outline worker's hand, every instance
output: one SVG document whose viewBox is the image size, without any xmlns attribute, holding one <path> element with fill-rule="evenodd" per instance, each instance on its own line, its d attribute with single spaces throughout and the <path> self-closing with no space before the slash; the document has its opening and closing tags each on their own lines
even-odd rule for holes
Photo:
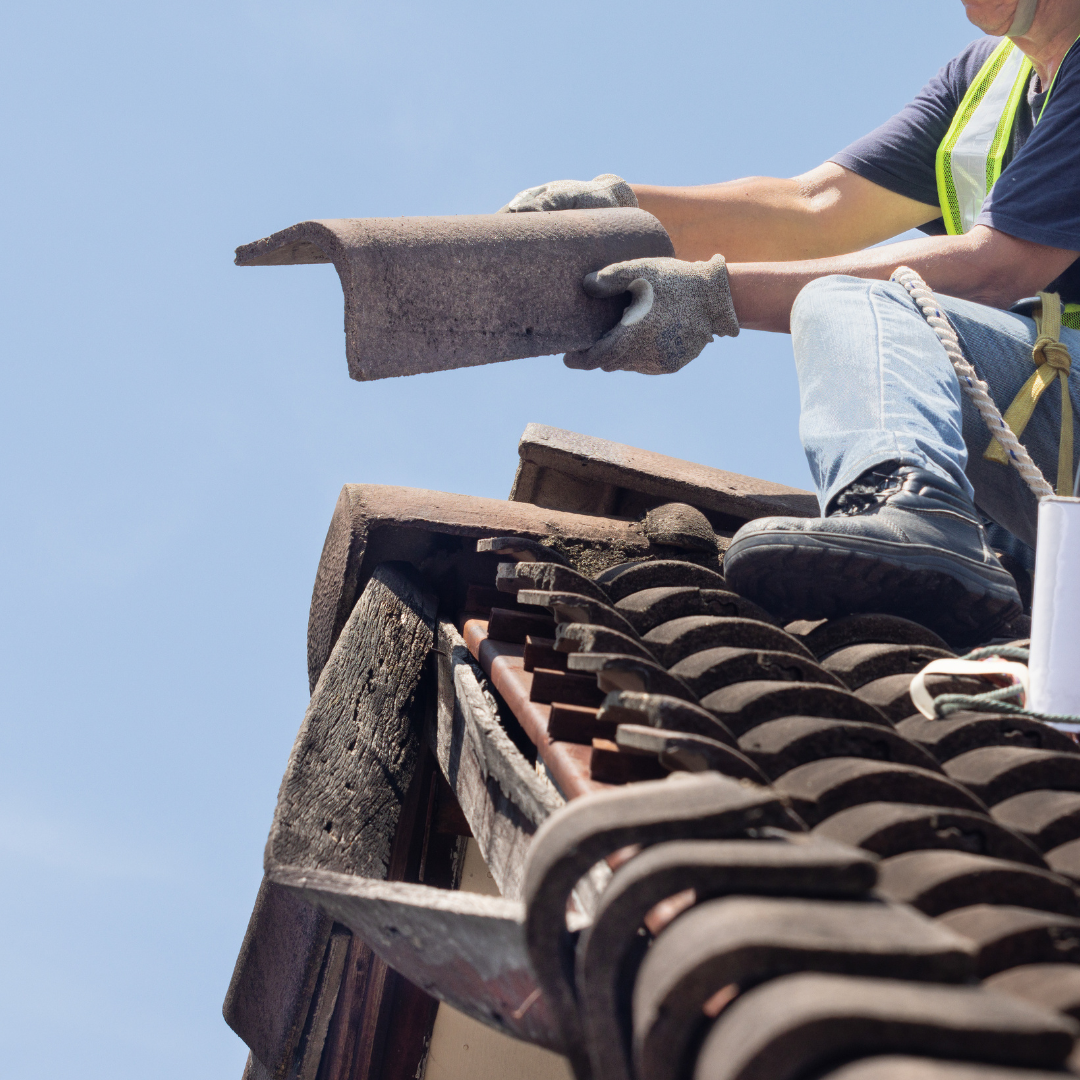
<svg viewBox="0 0 1080 1080">
<path fill-rule="evenodd" d="M 563 363 L 575 369 L 632 370 L 647 374 L 674 373 L 698 356 L 713 335 L 738 336 L 739 326 L 730 295 L 725 259 L 719 254 L 707 262 L 689 262 L 671 258 L 649 258 L 617 263 L 584 277 L 584 290 L 594 297 L 611 297 L 629 291 L 633 299 L 617 325 L 588 350 L 566 353 Z"/>
<path fill-rule="evenodd" d="M 604 174 L 591 181 L 564 180 L 552 182 L 527 189 L 517 194 L 499 213 L 630 207 L 636 208 L 638 204 L 635 194 L 628 183 L 614 174 Z"/>
</svg>

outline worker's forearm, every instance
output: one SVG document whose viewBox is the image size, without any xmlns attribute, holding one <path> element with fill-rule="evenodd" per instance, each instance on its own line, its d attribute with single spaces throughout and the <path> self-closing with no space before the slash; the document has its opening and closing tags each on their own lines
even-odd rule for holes
<svg viewBox="0 0 1080 1080">
<path fill-rule="evenodd" d="M 719 251 L 730 261 L 779 261 L 816 258 L 839 253 L 838 239 L 824 230 L 804 198 L 797 180 L 765 177 L 752 177 L 723 183 L 692 187 L 662 187 L 632 184 L 639 206 L 659 219 L 671 237 L 678 258 L 689 260 L 706 260 Z"/>
<path fill-rule="evenodd" d="M 632 184 L 640 206 L 658 218 L 671 236 L 677 256 L 688 261 L 707 260 L 719 252 L 730 262 L 776 262 L 815 259 L 863 249 L 937 217 L 937 210 L 879 186 L 830 161 L 809 172 L 790 179 L 755 177 L 699 187 L 660 187 Z"/>
<path fill-rule="evenodd" d="M 907 265 L 918 272 L 934 291 L 1002 308 L 1046 285 L 1048 281 L 1033 283 L 1028 275 L 1013 273 L 986 249 L 996 240 L 992 229 L 981 228 L 963 237 L 932 237 L 907 241 L 835 257 L 797 262 L 730 263 L 728 269 L 733 302 L 741 327 L 789 333 L 791 308 L 800 290 L 809 282 L 823 276 L 838 274 L 887 280 L 898 265 Z"/>
</svg>

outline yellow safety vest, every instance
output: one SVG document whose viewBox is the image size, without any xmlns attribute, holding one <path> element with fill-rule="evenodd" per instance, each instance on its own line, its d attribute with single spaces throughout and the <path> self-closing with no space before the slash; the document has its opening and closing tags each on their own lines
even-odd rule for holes
<svg viewBox="0 0 1080 1080">
<path fill-rule="evenodd" d="M 1033 64 L 1007 37 L 989 57 L 968 89 L 937 152 L 936 169 L 939 200 L 947 232 L 951 235 L 962 235 L 973 227 L 986 197 L 999 179 L 1018 109 L 1025 100 Z M 1061 324 L 1073 329 L 1080 329 L 1080 304 L 1066 304 Z M 1056 72 L 1039 117 L 1050 100 L 1057 77 Z"/>
<path fill-rule="evenodd" d="M 986 198 L 999 178 L 1019 107 L 1025 101 L 1033 64 L 1007 37 L 991 54 L 968 89 L 936 154 L 936 170 L 939 201 L 948 234 L 963 235 L 973 227 Z M 1068 392 L 1069 354 L 1058 338 L 1060 326 L 1080 330 L 1080 304 L 1066 304 L 1058 317 L 1058 295 L 1040 293 L 1041 311 L 1035 315 L 1039 334 L 1033 357 L 1037 369 L 1004 416 L 1015 434 L 1020 436 L 1042 394 L 1054 380 L 1060 379 L 1062 394 L 1062 426 L 1059 453 L 1057 494 L 1072 495 L 1073 421 Z M 999 442 L 994 438 L 983 456 L 1004 464 L 1008 460 Z M 1056 83 L 1056 73 L 1036 122 L 1040 120 Z"/>
</svg>

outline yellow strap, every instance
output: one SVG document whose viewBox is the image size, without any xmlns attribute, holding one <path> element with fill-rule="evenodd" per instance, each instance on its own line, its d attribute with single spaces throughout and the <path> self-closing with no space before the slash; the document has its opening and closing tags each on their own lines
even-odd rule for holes
<svg viewBox="0 0 1080 1080">
<path fill-rule="evenodd" d="M 1058 496 L 1071 496 L 1073 491 L 1072 474 L 1073 450 L 1073 415 L 1068 383 L 1071 361 L 1067 346 L 1060 339 L 1062 316 L 1059 294 L 1039 293 L 1040 309 L 1033 314 L 1038 335 L 1031 354 L 1036 370 L 1022 388 L 1003 416 L 1009 427 L 1019 438 L 1027 425 L 1042 394 L 1056 379 L 1060 379 L 1062 396 L 1057 491 Z M 1008 465 L 1008 456 L 996 437 L 984 453 L 984 458 Z"/>
</svg>

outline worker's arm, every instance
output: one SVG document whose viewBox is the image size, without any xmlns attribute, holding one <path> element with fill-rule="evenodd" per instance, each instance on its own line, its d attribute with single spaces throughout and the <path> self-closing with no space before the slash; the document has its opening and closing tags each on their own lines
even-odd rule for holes
<svg viewBox="0 0 1080 1080">
<path fill-rule="evenodd" d="M 603 296 L 637 266 L 641 283 L 620 324 L 594 348 L 566 358 L 573 367 L 676 371 L 701 351 L 687 339 L 737 332 L 737 327 L 789 332 L 791 308 L 801 288 L 816 278 L 838 274 L 887 280 L 898 265 L 907 265 L 921 274 L 934 291 L 1001 308 L 1043 289 L 1077 259 L 1079 253 L 1022 240 L 982 225 L 963 236 L 930 237 L 878 247 L 874 245 L 941 216 L 938 208 L 896 194 L 830 162 L 801 176 L 786 180 L 760 177 L 695 188 L 664 188 L 628 184 L 610 173 L 589 182 L 561 182 L 523 191 L 505 210 L 543 210 L 638 204 L 659 218 L 672 238 L 677 259 L 641 260 L 615 265 L 586 280 L 586 289 Z M 702 269 L 702 264 L 721 252 L 727 267 Z M 713 281 L 718 296 L 708 300 L 701 291 L 702 280 Z"/>
<path fill-rule="evenodd" d="M 982 225 L 963 236 L 930 237 L 879 247 L 871 246 L 941 216 L 939 209 L 891 192 L 831 162 L 801 176 L 787 180 L 759 177 L 688 189 L 632 185 L 640 206 L 659 218 L 672 238 L 678 259 L 704 260 L 721 251 L 727 260 L 732 296 L 741 327 L 787 332 L 791 307 L 800 289 L 814 278 L 835 274 L 885 279 L 902 263 L 918 271 L 935 291 L 1004 309 L 1045 287 L 1077 258 L 1077 253 L 1017 239 Z"/>
<path fill-rule="evenodd" d="M 722 252 L 729 263 L 790 261 L 820 258 L 860 250 L 938 218 L 941 210 L 887 190 L 834 163 L 828 163 L 792 179 L 756 177 L 697 187 L 659 187 L 630 184 L 640 207 L 658 217 L 671 238 L 678 258 L 691 261 L 704 260 Z"/>
<path fill-rule="evenodd" d="M 618 325 L 591 348 L 565 357 L 567 366 L 656 373 L 677 371 L 697 355 L 712 335 L 736 335 L 740 327 L 789 332 L 791 309 L 801 289 L 813 279 L 840 274 L 873 279 L 888 279 L 898 265 L 908 265 L 922 275 L 934 291 L 1001 308 L 1046 287 L 1076 259 L 1079 253 L 1020 240 L 987 226 L 977 226 L 967 235 L 931 237 L 872 248 L 850 254 L 798 261 L 767 261 L 726 264 L 719 254 L 709 261 L 653 258 L 615 264 L 585 278 L 584 288 L 594 296 L 612 296 L 628 290 L 633 298 Z"/>
<path fill-rule="evenodd" d="M 603 174 L 590 181 L 555 181 L 520 191 L 500 212 L 516 213 L 639 206 L 658 218 L 671 236 L 677 257 L 687 261 L 703 261 L 722 251 L 729 262 L 798 260 L 842 254 L 880 242 L 939 217 L 939 209 L 895 193 L 829 161 L 804 175 L 788 179 L 754 177 L 698 187 L 661 187 L 628 183 L 616 174 Z"/>
<path fill-rule="evenodd" d="M 888 279 L 899 264 L 917 270 L 933 291 L 1004 309 L 1019 300 L 1042 290 L 1079 257 L 1077 252 L 1020 240 L 986 226 L 976 226 L 966 235 L 929 237 L 882 246 L 844 255 L 793 262 L 754 261 L 728 264 L 731 295 L 741 327 L 788 333 L 791 309 L 800 290 L 811 280 L 836 273 L 865 278 Z"/>
</svg>

